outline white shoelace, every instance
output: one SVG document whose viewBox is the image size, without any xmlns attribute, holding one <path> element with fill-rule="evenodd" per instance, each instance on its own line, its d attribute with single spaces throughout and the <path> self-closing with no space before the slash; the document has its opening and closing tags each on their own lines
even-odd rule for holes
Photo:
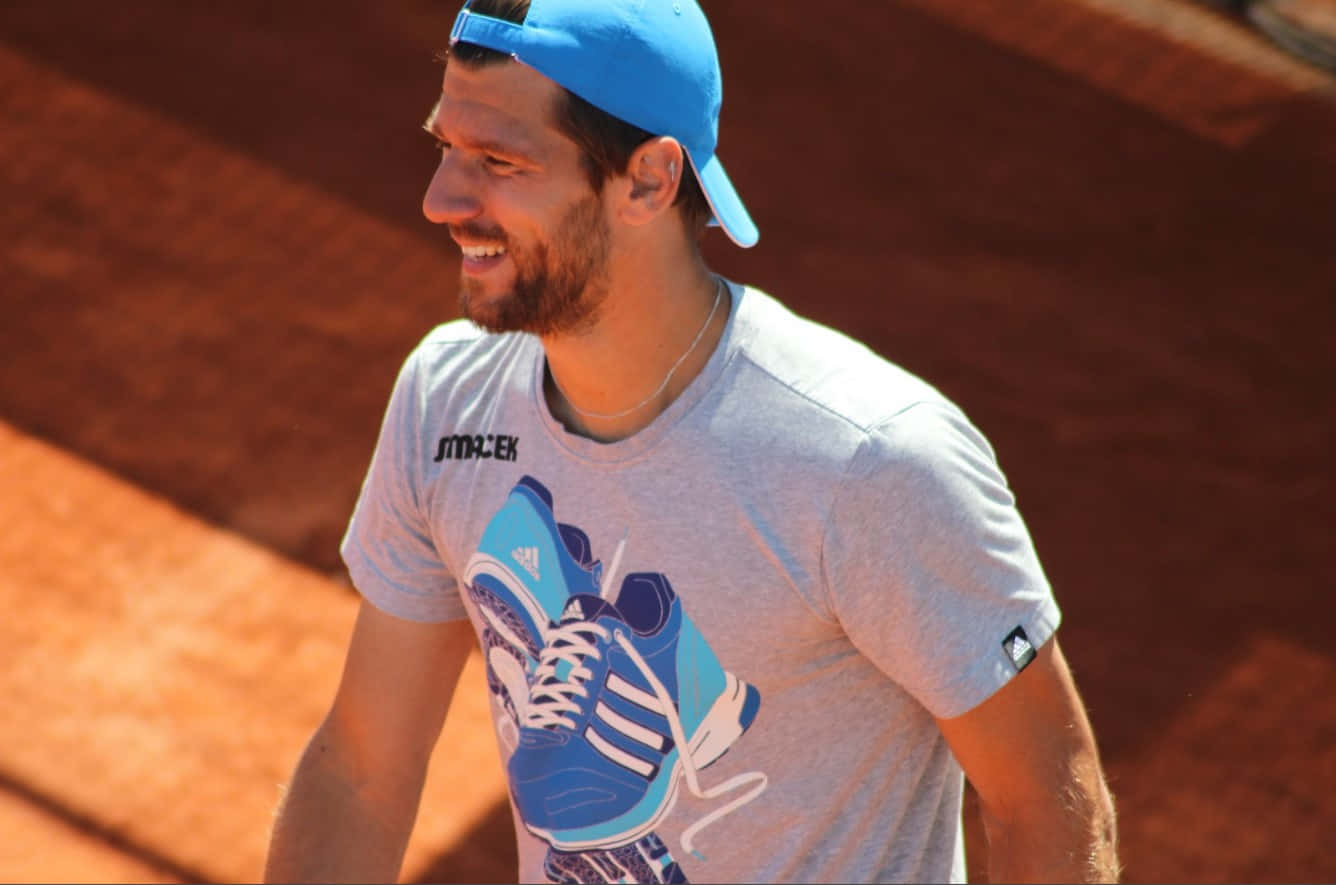
<svg viewBox="0 0 1336 885">
<path fill-rule="evenodd" d="M 523 723 L 527 727 L 563 726 L 573 730 L 577 724 L 564 714 L 568 713 L 578 715 L 582 710 L 573 698 L 588 698 L 588 690 L 584 685 L 592 676 L 592 672 L 583 664 L 587 658 L 600 659 L 601 655 L 592 639 L 596 636 L 606 642 L 609 637 L 608 630 L 601 625 L 576 621 L 559 625 L 547 633 L 545 646 L 540 653 L 540 663 L 535 672 Z M 565 679 L 557 676 L 557 665 L 564 660 L 571 668 Z"/>
<path fill-rule="evenodd" d="M 684 830 L 680 838 L 683 849 L 704 861 L 704 857 L 692 847 L 694 838 L 701 830 L 757 798 L 768 786 L 768 776 L 758 770 L 737 775 L 709 789 L 703 789 L 700 784 L 696 767 L 673 700 L 664 686 L 629 640 L 621 631 L 616 631 L 615 640 L 633 660 L 654 691 L 655 695 L 663 706 L 676 744 L 690 791 L 699 799 L 713 799 L 736 791 L 750 784 L 754 785 L 753 789 L 738 796 L 707 814 Z"/>
<path fill-rule="evenodd" d="M 581 708 L 574 698 L 589 698 L 585 683 L 594 675 L 584 664 L 587 658 L 600 659 L 601 655 L 593 640 L 595 636 L 606 642 L 609 637 L 609 629 L 597 624 L 576 621 L 559 625 L 549 632 L 531 688 L 523 725 L 530 727 L 555 726 L 574 730 L 577 724 L 565 714 L 580 715 Z M 768 776 L 759 770 L 740 774 L 708 789 L 701 786 L 697 769 L 673 699 L 662 682 L 623 632 L 617 629 L 612 638 L 631 658 L 651 686 L 669 724 L 690 793 L 700 799 L 713 799 L 751 787 L 684 829 L 680 839 L 683 849 L 702 860 L 706 859 L 692 847 L 695 836 L 703 829 L 757 798 L 768 786 Z M 571 667 L 565 679 L 557 677 L 557 666 L 563 660 Z"/>
</svg>

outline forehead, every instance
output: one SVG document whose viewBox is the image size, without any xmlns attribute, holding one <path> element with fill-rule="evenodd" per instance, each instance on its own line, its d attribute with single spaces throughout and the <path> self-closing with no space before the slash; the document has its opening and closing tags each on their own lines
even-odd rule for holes
<svg viewBox="0 0 1336 885">
<path fill-rule="evenodd" d="M 565 138 L 555 127 L 554 117 L 561 90 L 554 82 L 519 62 L 512 61 L 483 65 L 470 65 L 457 62 L 447 63 L 443 79 L 441 99 L 432 115 L 435 127 L 459 139 L 475 135 L 490 140 L 502 140 L 535 150 Z"/>
</svg>

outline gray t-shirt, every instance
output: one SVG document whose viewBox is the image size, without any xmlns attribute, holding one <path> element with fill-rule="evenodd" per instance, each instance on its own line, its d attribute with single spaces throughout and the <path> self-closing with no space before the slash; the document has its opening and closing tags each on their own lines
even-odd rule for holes
<svg viewBox="0 0 1336 885">
<path fill-rule="evenodd" d="M 424 622 L 469 617 L 479 634 L 519 839 L 521 879 L 528 881 L 963 881 L 962 774 L 935 724 L 979 705 L 1017 673 L 1057 628 L 1060 615 L 1013 499 L 986 440 L 941 393 L 841 334 L 796 316 L 759 290 L 734 286 L 728 327 L 703 371 L 654 423 L 628 439 L 605 445 L 569 433 L 552 417 L 541 394 L 545 363 L 540 341 L 523 334 L 489 335 L 460 320 L 432 331 L 408 358 L 395 387 L 375 455 L 341 551 L 356 586 L 377 608 Z"/>
</svg>

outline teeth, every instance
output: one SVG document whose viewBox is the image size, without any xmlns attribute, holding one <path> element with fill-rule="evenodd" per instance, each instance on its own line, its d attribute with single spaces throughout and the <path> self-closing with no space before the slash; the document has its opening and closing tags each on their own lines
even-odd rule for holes
<svg viewBox="0 0 1336 885">
<path fill-rule="evenodd" d="M 460 246 L 464 256 L 473 258 L 492 257 L 499 255 L 505 254 L 505 250 L 504 246 Z"/>
</svg>

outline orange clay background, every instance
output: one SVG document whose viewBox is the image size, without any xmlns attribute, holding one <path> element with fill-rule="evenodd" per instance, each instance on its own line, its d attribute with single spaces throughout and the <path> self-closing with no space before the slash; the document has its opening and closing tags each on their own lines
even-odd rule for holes
<svg viewBox="0 0 1336 885">
<path fill-rule="evenodd" d="M 713 232 L 707 250 L 717 267 L 862 340 L 955 397 L 993 441 L 1065 610 L 1064 645 L 1090 709 L 1119 808 L 1128 880 L 1285 881 L 1336 880 L 1336 585 L 1331 555 L 1336 216 L 1336 81 L 1291 61 L 1236 24 L 1180 0 L 912 0 L 828 4 L 711 0 L 726 82 L 721 154 L 763 232 L 759 248 L 739 252 Z M 99 4 L 9 0 L 0 10 L 0 455 L 0 880 L 252 880 L 259 875 L 277 792 L 332 692 L 355 605 L 336 553 L 399 361 L 429 326 L 454 316 L 456 249 L 417 212 L 435 155 L 417 126 L 434 100 L 453 4 L 421 0 Z M 513 876 L 513 845 L 475 656 L 439 751 L 404 875 L 410 879 L 501 881 Z M 982 879 L 986 851 L 970 804 L 970 867 Z"/>
</svg>

